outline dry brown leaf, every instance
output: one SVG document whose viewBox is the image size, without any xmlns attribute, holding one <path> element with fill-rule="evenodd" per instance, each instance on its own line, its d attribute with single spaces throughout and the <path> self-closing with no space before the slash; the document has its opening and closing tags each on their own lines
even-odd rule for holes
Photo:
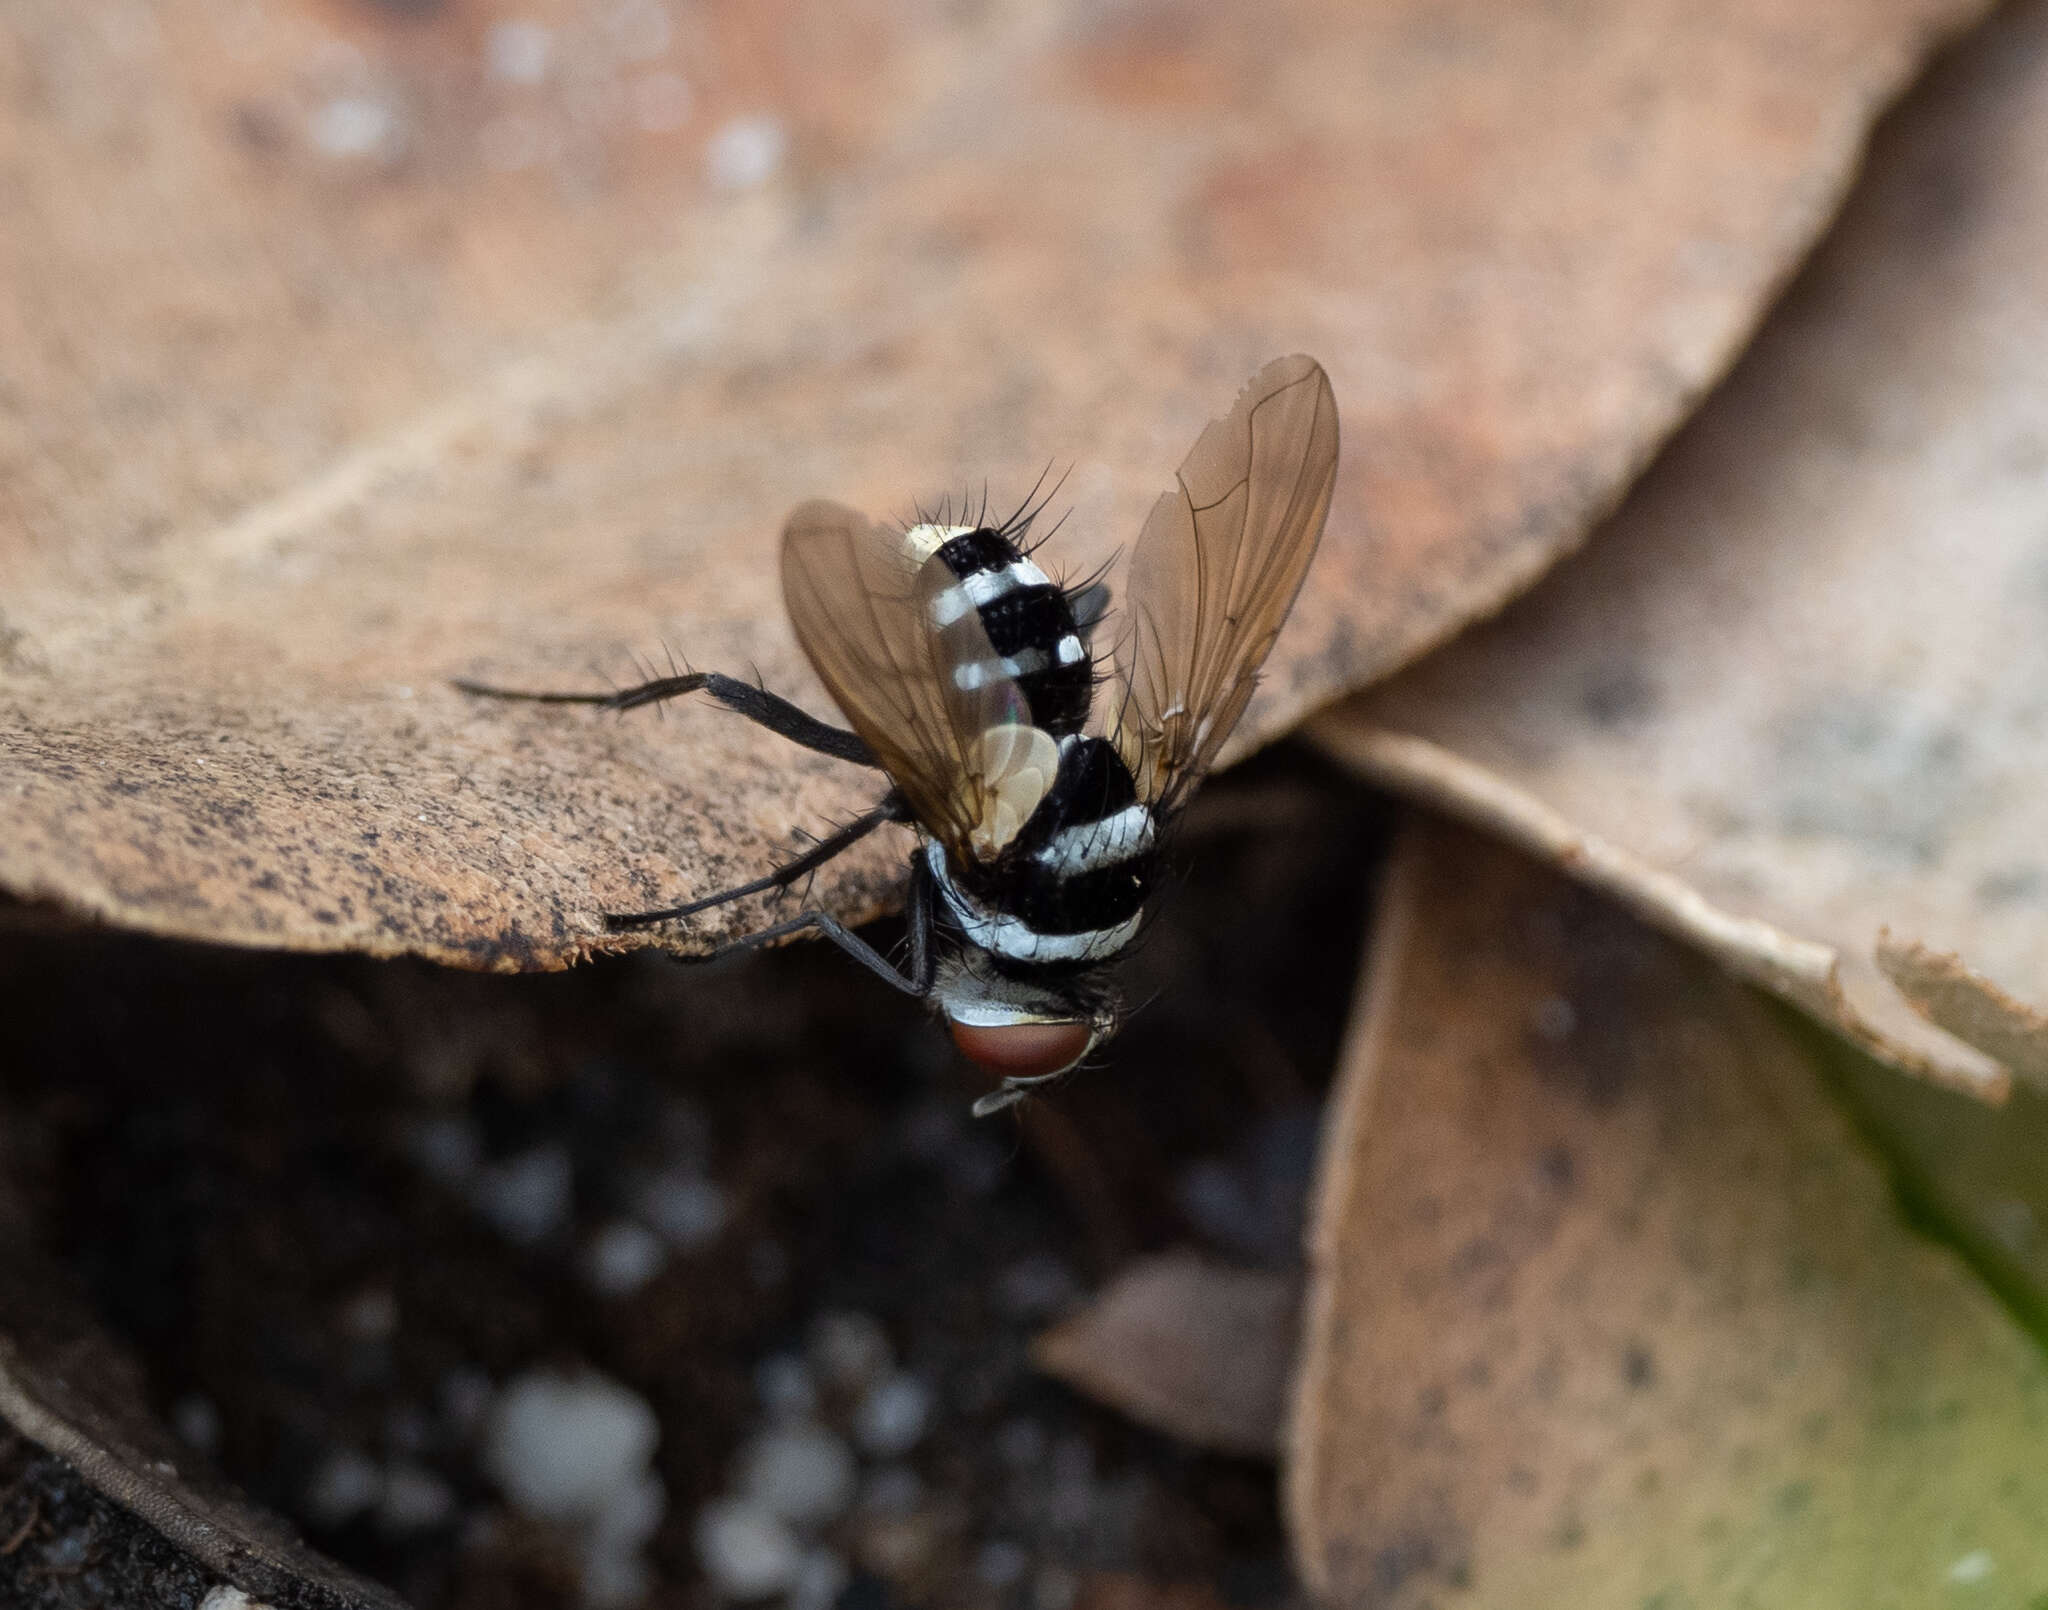
<svg viewBox="0 0 2048 1610">
<path fill-rule="evenodd" d="M 672 900 L 742 877 L 871 788 L 714 710 L 623 722 L 465 701 L 450 674 L 559 686 L 627 677 L 659 644 L 817 700 L 779 615 L 772 541 L 788 507 L 822 493 L 893 515 L 962 485 L 1015 498 L 1044 463 L 1074 464 L 1065 550 L 1079 567 L 1125 543 L 1195 432 L 1261 359 L 1302 348 L 1329 364 L 1351 444 L 1325 551 L 1244 735 L 1248 744 L 1501 603 L 1572 543 L 1719 370 L 1835 206 L 1873 113 L 1981 0 L 1577 6 L 1122 3 L 493 6 L 20 1 L 0 24 L 0 350 L 9 354 L 0 399 L 0 887 L 111 921 L 236 943 L 420 953 L 486 967 L 551 966 L 628 941 L 701 945 L 730 929 L 608 940 L 599 912 Z M 826 904 L 866 912 L 889 898 L 903 847 L 877 842 L 819 882 Z"/>
<path fill-rule="evenodd" d="M 2048 1588 L 2048 1472 L 2038 1453 L 2048 1422 L 2048 1360 L 1956 1259 L 1912 1230 L 1789 1016 L 1561 875 L 1461 828 L 1422 822 L 1397 852 L 1325 1145 L 1291 1447 L 1288 1505 L 1305 1576 L 1330 1602 L 1385 1609 L 1513 1604 L 1531 1610 L 1601 1605 L 1913 1610 L 1949 1602 L 2021 1610 Z"/>
<path fill-rule="evenodd" d="M 1268 1458 L 1275 1454 L 1298 1328 L 1299 1279 L 1286 1273 L 1227 1267 L 1187 1252 L 1146 1258 L 1121 1271 L 1087 1308 L 1036 1339 L 1032 1358 L 1039 1368 L 1137 1420 L 1195 1445 L 1241 1456 Z"/>
<path fill-rule="evenodd" d="M 1324 741 L 1377 778 L 1416 791 L 1552 855 L 1903 1065 L 1993 1091 L 2001 1069 L 2048 1081 L 2048 459 L 2040 377 L 2048 356 L 2048 11 L 2036 5 L 2006 13 L 1946 63 L 1881 132 L 1866 179 L 1833 235 L 1730 379 L 1680 436 L 1590 548 L 1503 616 L 1322 725 Z"/>
<path fill-rule="evenodd" d="M 142 1370 L 93 1326 L 59 1273 L 16 1236 L 16 1227 L 0 1211 L 0 1422 L 70 1464 L 91 1487 L 154 1527 L 167 1543 L 258 1599 L 322 1610 L 407 1610 L 403 1602 L 384 1588 L 344 1570 L 306 1546 L 278 1517 L 258 1509 L 210 1473 L 148 1414 Z"/>
</svg>

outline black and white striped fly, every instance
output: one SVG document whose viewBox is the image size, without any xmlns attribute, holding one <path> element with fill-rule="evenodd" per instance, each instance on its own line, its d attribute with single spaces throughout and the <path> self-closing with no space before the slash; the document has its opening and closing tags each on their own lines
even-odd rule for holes
<svg viewBox="0 0 2048 1610">
<path fill-rule="evenodd" d="M 786 889 L 885 823 L 909 824 L 920 838 L 908 868 L 908 967 L 900 969 L 826 912 L 810 910 L 734 942 L 729 951 L 816 930 L 896 988 L 937 1005 L 963 1052 L 1003 1082 L 974 1109 L 991 1113 L 1073 1067 L 1115 1030 L 1120 1010 L 1109 967 L 1140 932 L 1167 828 L 1239 719 L 1317 548 L 1331 499 L 1339 447 L 1335 398 L 1321 365 L 1299 354 L 1268 363 L 1199 438 L 1144 524 L 1127 569 L 1125 619 L 1104 678 L 1091 639 L 1109 604 L 1103 585 L 1058 586 L 1024 546 L 1032 508 L 999 526 L 924 522 L 892 530 L 834 502 L 806 502 L 789 517 L 781 542 L 784 597 L 797 640 L 853 730 L 834 728 L 757 686 L 712 672 L 687 672 L 611 693 L 526 693 L 460 682 L 469 693 L 627 710 L 698 690 L 802 746 L 884 772 L 892 786 L 874 808 L 763 878 L 669 909 L 606 916 L 614 930 L 670 922 L 752 894 Z"/>
</svg>

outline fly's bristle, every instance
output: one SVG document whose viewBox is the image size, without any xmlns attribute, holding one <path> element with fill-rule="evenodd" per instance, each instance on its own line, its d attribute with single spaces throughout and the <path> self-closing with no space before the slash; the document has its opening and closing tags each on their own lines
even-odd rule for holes
<svg viewBox="0 0 2048 1610">
<path fill-rule="evenodd" d="M 1001 536 L 1014 543 L 1027 555 L 1034 553 L 1039 546 L 1058 529 L 1058 524 L 1035 541 L 1025 541 L 1033 524 L 1061 489 L 1072 469 L 1064 470 L 1050 487 L 1046 488 L 1046 478 L 1051 475 L 1053 466 L 1049 462 L 1025 496 L 1002 523 L 992 528 Z"/>
</svg>

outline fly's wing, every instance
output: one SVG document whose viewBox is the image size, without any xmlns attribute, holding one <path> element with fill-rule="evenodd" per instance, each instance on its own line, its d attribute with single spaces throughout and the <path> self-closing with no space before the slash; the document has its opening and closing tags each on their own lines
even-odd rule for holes
<svg viewBox="0 0 2048 1610">
<path fill-rule="evenodd" d="M 1272 361 L 1252 378 L 1227 416 L 1208 425 L 1181 465 L 1176 486 L 1157 501 L 1134 548 L 1127 585 L 1129 636 L 1116 655 L 1123 690 L 1112 734 L 1144 800 L 1170 806 L 1208 767 L 1248 703 L 1259 669 L 1278 634 L 1318 545 L 1330 502 L 1338 454 L 1338 419 L 1329 379 L 1317 361 L 1297 354 Z"/>
<path fill-rule="evenodd" d="M 971 859 L 983 855 L 994 798 L 1015 781 L 1006 774 L 991 776 L 991 753 L 999 766 L 1016 746 L 990 742 L 989 731 L 1029 723 L 1028 702 L 990 643 L 974 608 L 937 627 L 933 605 L 952 577 L 943 561 L 843 505 L 814 500 L 796 509 L 784 527 L 782 558 L 784 598 L 799 643 L 847 719 L 876 755 L 922 825 L 954 855 Z"/>
</svg>

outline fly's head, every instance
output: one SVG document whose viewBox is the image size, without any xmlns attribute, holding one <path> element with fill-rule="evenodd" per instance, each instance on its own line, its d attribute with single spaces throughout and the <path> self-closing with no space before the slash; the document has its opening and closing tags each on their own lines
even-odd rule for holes
<svg viewBox="0 0 2048 1610">
<path fill-rule="evenodd" d="M 1035 1087 L 1067 1073 L 1116 1032 L 1120 1022 L 1120 1001 L 1100 967 L 1053 979 L 1038 977 L 1027 980 L 1004 975 L 971 948 L 944 960 L 934 994 L 959 1050 L 1001 1084 L 974 1104 L 975 1116 L 986 1116 L 1014 1104 Z"/>
</svg>

